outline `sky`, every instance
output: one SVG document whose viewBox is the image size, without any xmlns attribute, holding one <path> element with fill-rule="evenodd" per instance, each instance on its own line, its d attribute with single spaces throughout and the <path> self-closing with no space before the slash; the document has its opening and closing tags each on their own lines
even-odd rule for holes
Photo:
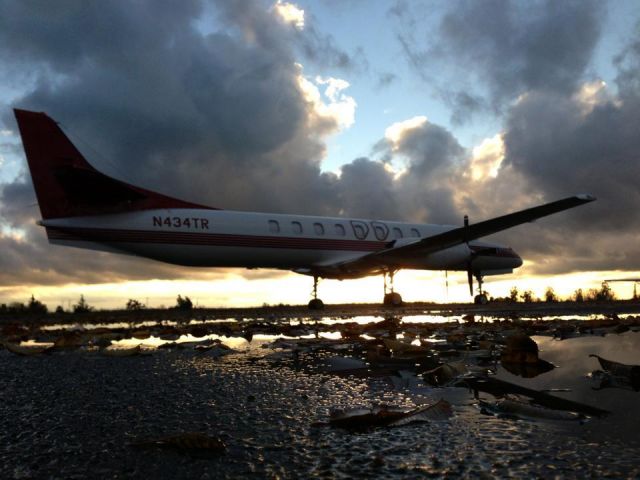
<svg viewBox="0 0 640 480">
<path fill-rule="evenodd" d="M 466 213 L 473 222 L 582 192 L 597 196 L 597 202 L 500 233 L 491 238 L 513 247 L 526 261 L 513 275 L 486 278 L 487 291 L 494 296 L 505 296 L 513 286 L 541 296 L 548 285 L 566 297 L 577 288 L 595 288 L 606 278 L 637 277 L 640 270 L 640 189 L 640 4 L 635 1 L 427 1 L 315 0 L 293 2 L 258 0 L 20 1 L 0 1 L 0 304 L 26 300 L 33 294 L 51 307 L 74 304 L 82 293 L 96 308 L 122 307 L 132 297 L 153 307 L 174 305 L 177 294 L 187 295 L 201 306 L 240 306 L 308 302 L 313 282 L 307 277 L 274 270 L 208 269 L 177 267 L 139 258 L 48 245 L 43 229 L 35 224 L 39 213 L 12 111 L 14 107 L 46 112 L 57 121 L 95 167 L 114 177 L 176 197 L 219 208 L 459 224 Z M 470 301 L 465 273 L 402 271 L 396 277 L 396 288 L 409 301 Z M 344 281 L 322 280 L 319 293 L 324 302 L 374 302 L 382 300 L 381 277 Z M 630 297 L 632 284 L 615 283 L 619 297 Z"/>
</svg>

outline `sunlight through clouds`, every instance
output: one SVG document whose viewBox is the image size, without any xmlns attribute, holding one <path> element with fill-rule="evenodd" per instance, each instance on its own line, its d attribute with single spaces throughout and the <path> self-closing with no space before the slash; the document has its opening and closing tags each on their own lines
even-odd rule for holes
<svg viewBox="0 0 640 480">
<path fill-rule="evenodd" d="M 397 149 L 403 137 L 408 131 L 421 127 L 426 124 L 428 120 L 426 116 L 415 116 L 415 117 L 402 121 L 394 123 L 385 129 L 385 137 L 391 144 L 393 150 Z"/>
<path fill-rule="evenodd" d="M 471 162 L 469 167 L 472 180 L 477 181 L 485 180 L 490 177 L 493 178 L 497 177 L 501 165 L 505 154 L 505 149 L 502 134 L 497 134 L 493 137 L 484 139 L 479 145 L 473 147 L 472 152 Z"/>
<path fill-rule="evenodd" d="M 574 99 L 581 105 L 582 115 L 586 116 L 592 112 L 595 107 L 608 101 L 611 101 L 619 109 L 622 105 L 622 101 L 618 98 L 613 97 L 608 91 L 606 82 L 603 80 L 593 80 L 595 81 L 583 83 L 574 95 Z"/>
<path fill-rule="evenodd" d="M 276 4 L 273 7 L 275 11 L 286 23 L 290 23 L 299 30 L 303 29 L 305 24 L 305 20 L 304 16 L 305 14 L 304 10 L 295 5 L 295 4 L 278 0 Z"/>
<path fill-rule="evenodd" d="M 354 98 L 343 92 L 351 85 L 348 82 L 342 79 L 330 77 L 316 77 L 313 81 L 309 79 L 302 74 L 302 65 L 298 65 L 301 72 L 298 78 L 298 83 L 306 101 L 312 105 L 314 113 L 319 117 L 326 120 L 332 120 L 339 129 L 346 129 L 352 126 L 355 120 L 355 112 L 357 104 Z M 323 93 L 321 90 L 322 86 L 326 86 Z"/>
</svg>

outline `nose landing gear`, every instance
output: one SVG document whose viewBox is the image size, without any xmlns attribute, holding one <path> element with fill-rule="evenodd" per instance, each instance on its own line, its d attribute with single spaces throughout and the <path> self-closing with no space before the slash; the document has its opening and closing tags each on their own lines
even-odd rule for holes
<svg viewBox="0 0 640 480">
<path fill-rule="evenodd" d="M 317 275 L 314 275 L 314 281 L 312 293 L 313 298 L 309 302 L 307 307 L 311 310 L 321 310 L 324 308 L 324 304 L 322 300 L 317 297 L 317 293 L 319 278 Z"/>
<path fill-rule="evenodd" d="M 474 304 L 479 305 L 485 305 L 489 303 L 489 299 L 486 293 L 487 292 L 484 292 L 482 287 L 483 283 L 483 278 L 479 273 L 476 277 L 476 278 L 478 282 L 478 289 L 479 293 L 474 297 Z"/>
<path fill-rule="evenodd" d="M 402 298 L 400 294 L 394 291 L 394 276 L 395 272 L 393 269 L 383 273 L 384 283 L 384 294 L 383 305 L 397 307 L 402 306 L 403 302 Z M 387 276 L 389 277 L 389 281 L 387 281 Z"/>
</svg>

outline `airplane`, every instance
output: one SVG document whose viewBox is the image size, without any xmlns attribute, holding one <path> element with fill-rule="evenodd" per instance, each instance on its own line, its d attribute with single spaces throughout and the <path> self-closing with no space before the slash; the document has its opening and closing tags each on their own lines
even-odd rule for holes
<svg viewBox="0 0 640 480">
<path fill-rule="evenodd" d="M 485 304 L 489 300 L 482 287 L 484 276 L 511 273 L 524 262 L 511 247 L 477 240 L 482 237 L 593 201 L 593 195 L 581 194 L 472 224 L 465 215 L 463 226 L 426 224 L 353 218 L 310 216 L 225 210 L 182 200 L 132 185 L 106 175 L 93 168 L 55 121 L 45 113 L 14 109 L 42 217 L 38 224 L 44 227 L 50 244 L 135 255 L 182 266 L 261 268 L 283 269 L 313 277 L 312 298 L 308 305 L 310 309 L 322 309 L 324 305 L 318 294 L 318 279 L 353 279 L 373 275 L 384 275 L 384 305 L 397 306 L 402 304 L 402 297 L 393 287 L 394 274 L 402 269 L 466 271 L 471 297 L 474 292 L 473 278 L 478 281 L 478 294 L 473 298 L 476 304 Z"/>
</svg>

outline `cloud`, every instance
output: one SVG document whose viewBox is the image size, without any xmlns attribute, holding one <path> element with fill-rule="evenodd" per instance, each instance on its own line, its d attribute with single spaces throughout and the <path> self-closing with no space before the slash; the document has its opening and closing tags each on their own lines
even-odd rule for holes
<svg viewBox="0 0 640 480">
<path fill-rule="evenodd" d="M 300 8 L 294 4 L 288 2 L 284 2 L 281 0 L 277 0 L 276 5 L 275 3 L 274 8 L 277 13 L 282 19 L 284 21 L 293 25 L 296 29 L 302 30 L 305 25 L 304 10 Z"/>
<path fill-rule="evenodd" d="M 640 248 L 631 240 L 639 224 L 638 169 L 640 96 L 637 40 L 616 57 L 617 90 L 585 76 L 600 30 L 601 4 L 556 3 L 456 2 L 457 17 L 447 4 L 438 15 L 438 38 L 432 42 L 417 37 L 422 16 L 412 16 L 415 3 L 398 3 L 394 15 L 415 28 L 399 38 L 413 67 L 428 82 L 438 62 L 451 59 L 482 81 L 482 88 L 466 90 L 435 84 L 436 92 L 450 106 L 454 121 L 463 122 L 473 113 L 494 108 L 504 113 L 502 129 L 466 149 L 450 130 L 419 115 L 390 125 L 368 158 L 358 158 L 343 166 L 338 175 L 321 171 L 328 137 L 354 125 L 357 104 L 339 73 L 367 70 L 365 57 L 344 52 L 332 37 L 317 31 L 312 15 L 304 14 L 304 25 L 259 1 L 214 1 L 215 21 L 206 29 L 199 28 L 206 9 L 200 1 L 176 2 L 138 2 L 126 8 L 116 3 L 55 5 L 13 1 L 0 3 L 0 59 L 14 78 L 30 78 L 15 106 L 50 112 L 97 167 L 123 180 L 190 200 L 224 208 L 460 224 L 465 212 L 475 221 L 584 191 L 600 197 L 597 203 L 504 233 L 501 238 L 538 263 L 538 271 L 559 273 L 579 268 L 640 268 Z M 43 231 L 35 225 L 34 196 L 29 181 L 21 176 L 0 187 L 0 221 L 10 228 L 0 235 L 0 281 L 5 285 L 24 283 L 97 282 L 213 275 L 208 271 L 180 268 L 135 258 L 47 246 Z M 9 111 L 2 111 L 0 130 L 17 129 Z M 305 75 L 305 68 L 328 72 L 320 76 Z M 426 71 L 427 59 L 436 62 Z"/>
<path fill-rule="evenodd" d="M 295 38 L 305 33 L 292 30 L 258 2 L 217 2 L 216 11 L 222 26 L 204 34 L 194 26 L 204 10 L 201 2 L 157 2 L 148 1 L 125 7 L 115 3 L 96 8 L 92 5 L 3 2 L 0 8 L 0 58 L 16 76 L 29 76 L 36 79 L 14 105 L 46 112 L 59 121 L 84 153 L 100 169 L 121 179 L 180 197 L 227 208 L 291 211 L 294 204 L 299 213 L 327 213 L 336 211 L 336 206 L 326 200 L 333 188 L 334 176 L 320 172 L 325 137 L 352 123 L 355 101 L 344 93 L 345 85 L 335 78 L 327 79 L 329 101 L 310 104 L 299 86 L 300 70 L 295 61 Z M 1 219 L 6 225 L 19 226 L 27 233 L 22 242 L 7 234 L 0 238 L 8 273 L 16 281 L 50 282 L 73 278 L 84 281 L 181 275 L 176 268 L 119 257 L 97 266 L 104 256 L 46 246 L 42 230 L 31 227 L 38 214 L 25 206 L 35 202 L 31 185 L 22 178 L 2 187 Z M 3 130 L 16 128 L 10 111 L 2 111 Z M 320 122 L 317 107 L 326 108 Z M 63 253 L 51 255 L 52 248 Z"/>
<path fill-rule="evenodd" d="M 412 130 L 417 129 L 425 125 L 427 121 L 427 117 L 422 115 L 416 116 L 409 119 L 391 124 L 385 131 L 385 138 L 391 145 L 392 149 L 397 150 L 399 147 L 400 143 L 404 136 L 411 132 Z"/>
<path fill-rule="evenodd" d="M 457 196 L 457 205 L 474 211 L 473 217 L 486 217 L 579 193 L 590 193 L 598 198 L 597 202 L 500 234 L 501 239 L 517 248 L 518 252 L 535 261 L 532 271 L 536 273 L 561 273 L 578 270 L 588 271 L 617 269 L 640 270 L 640 247 L 633 239 L 640 227 L 640 195 L 636 180 L 640 174 L 640 142 L 634 120 L 640 113 L 640 91 L 619 86 L 620 95 L 615 95 L 601 82 L 579 85 L 575 94 L 565 95 L 551 91 L 532 91 L 521 97 L 508 113 L 502 138 L 504 145 L 504 156 L 495 177 L 485 175 L 486 170 L 476 154 L 472 157 L 467 169 L 467 179 L 472 180 L 475 173 L 482 179 L 456 185 L 466 193 Z M 489 154 L 489 165 L 492 158 L 498 161 L 499 156 Z"/>
<path fill-rule="evenodd" d="M 337 183 L 337 189 L 340 204 L 343 208 L 339 213 L 356 217 L 392 220 L 398 219 L 400 214 L 397 202 L 397 195 L 393 172 L 386 168 L 383 163 L 365 158 L 359 158 L 342 167 L 340 179 Z"/>
<path fill-rule="evenodd" d="M 594 1 L 564 1 L 516 2 L 505 0 L 493 0 L 478 2 L 460 0 L 448 3 L 443 13 L 434 15 L 435 28 L 429 29 L 426 37 L 416 37 L 414 29 L 405 29 L 415 22 L 415 15 L 426 6 L 420 3 L 402 4 L 394 13 L 399 22 L 398 39 L 409 64 L 420 77 L 433 85 L 437 94 L 453 109 L 452 121 L 460 123 L 478 111 L 492 110 L 500 113 L 512 99 L 529 90 L 544 90 L 565 94 L 574 90 L 583 80 L 599 38 L 606 11 L 603 3 Z"/>
<path fill-rule="evenodd" d="M 470 173 L 472 181 L 481 181 L 491 177 L 496 179 L 501 165 L 504 158 L 504 144 L 502 135 L 498 134 L 493 137 L 485 139 L 478 145 L 472 149 L 472 154 L 469 166 Z"/>
<path fill-rule="evenodd" d="M 392 124 L 385 130 L 385 141 L 379 145 L 378 150 L 383 159 L 395 159 L 394 163 L 400 163 L 404 166 L 395 178 L 394 187 L 396 199 L 399 209 L 399 218 L 420 222 L 449 223 L 459 215 L 453 201 L 453 182 L 460 164 L 466 156 L 466 151 L 446 128 L 430 122 L 423 116 L 418 116 Z"/>
<path fill-rule="evenodd" d="M 379 72 L 375 75 L 377 76 L 376 89 L 383 89 L 388 87 L 392 84 L 397 81 L 398 78 L 396 74 L 389 72 Z"/>
<path fill-rule="evenodd" d="M 301 74 L 299 78 L 299 85 L 305 99 L 313 107 L 313 112 L 320 123 L 326 123 L 328 131 L 348 128 L 353 125 L 355 118 L 355 113 L 357 105 L 355 99 L 343 92 L 351 85 L 344 80 L 331 77 L 324 78 L 319 76 L 314 80 L 307 79 Z M 326 86 L 324 92 L 324 99 L 320 89 L 321 86 Z"/>
</svg>

